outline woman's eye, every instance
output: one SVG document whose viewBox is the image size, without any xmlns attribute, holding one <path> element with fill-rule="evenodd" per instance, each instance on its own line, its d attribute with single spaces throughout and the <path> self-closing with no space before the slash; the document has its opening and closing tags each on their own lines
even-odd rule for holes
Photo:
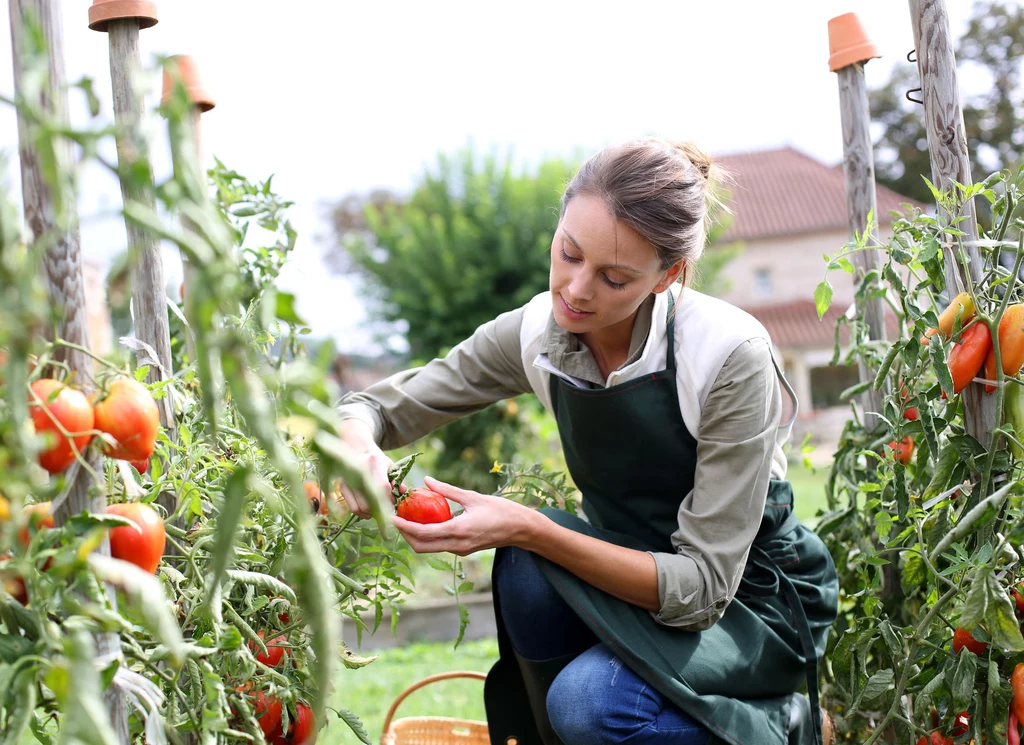
<svg viewBox="0 0 1024 745">
<path fill-rule="evenodd" d="M 570 257 L 565 251 L 563 247 L 560 250 L 561 258 L 569 263 L 577 263 L 583 260 L 582 259 Z"/>
<path fill-rule="evenodd" d="M 624 288 L 626 283 L 624 282 L 621 283 L 615 282 L 610 279 L 605 275 L 602 275 L 602 280 L 611 288 L 616 290 L 620 290 Z"/>
</svg>

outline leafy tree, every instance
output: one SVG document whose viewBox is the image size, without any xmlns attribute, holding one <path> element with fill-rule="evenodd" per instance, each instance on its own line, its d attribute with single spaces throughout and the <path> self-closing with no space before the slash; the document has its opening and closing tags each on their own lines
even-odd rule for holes
<svg viewBox="0 0 1024 745">
<path fill-rule="evenodd" d="M 955 53 L 959 69 L 981 68 L 993 82 L 976 93 L 961 88 L 965 124 L 974 180 L 982 180 L 988 173 L 1019 164 L 1024 134 L 1017 124 L 1024 115 L 1024 89 L 1021 85 L 1021 69 L 1024 62 L 1024 11 L 1017 2 L 976 1 L 968 27 L 960 39 Z M 878 181 L 904 195 L 929 203 L 934 200 L 922 177 L 932 178 L 923 107 L 906 99 L 906 92 L 920 86 L 916 64 L 904 63 L 896 67 L 885 86 L 869 94 L 872 118 L 882 126 L 876 144 L 876 177 Z"/>
</svg>

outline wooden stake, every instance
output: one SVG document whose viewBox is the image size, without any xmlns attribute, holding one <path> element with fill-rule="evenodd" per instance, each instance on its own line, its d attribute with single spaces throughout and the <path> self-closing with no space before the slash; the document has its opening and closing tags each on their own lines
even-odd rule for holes
<svg viewBox="0 0 1024 745">
<path fill-rule="evenodd" d="M 110 21 L 108 25 L 111 75 L 122 192 L 124 203 L 139 202 L 155 212 L 156 207 L 152 174 L 148 166 L 147 147 L 142 133 L 143 121 L 142 101 L 133 84 L 133 78 L 141 69 L 139 46 L 139 20 L 131 18 Z M 173 376 L 165 279 L 158 238 L 126 219 L 126 228 L 132 259 L 133 317 L 137 338 L 155 350 L 157 360 L 149 360 L 146 352 L 138 352 L 138 363 L 150 365 L 148 381 L 152 383 L 169 379 Z M 171 389 L 167 388 L 168 395 L 159 401 L 162 424 L 174 441 L 176 425 Z M 124 175 L 130 165 L 141 162 L 147 164 L 145 178 L 141 180 Z"/>
<path fill-rule="evenodd" d="M 945 0 L 909 0 L 911 18 L 922 90 L 933 183 L 941 191 L 949 191 L 954 181 L 966 186 L 972 183 L 971 169 L 959 92 L 956 65 Z M 966 431 L 982 443 L 987 442 L 991 432 L 998 424 L 995 397 L 985 396 L 982 384 L 972 383 L 959 394 L 964 397 Z M 976 284 L 982 277 L 982 260 L 978 246 L 968 245 L 962 249 L 969 259 L 969 275 L 965 275 L 963 268 L 956 255 L 958 248 L 950 239 L 943 247 L 947 289 L 950 297 L 967 288 L 967 278 Z M 965 242 L 977 241 L 978 233 L 975 205 L 971 201 L 964 206 L 965 219 L 957 227 L 966 234 Z"/>
<path fill-rule="evenodd" d="M 38 155 L 33 146 L 24 112 L 18 109 L 20 151 L 25 218 L 34 240 L 54 239 L 45 256 L 44 264 L 50 300 L 64 312 L 58 332 L 62 338 L 87 350 L 89 346 L 77 213 L 72 190 L 59 185 L 62 214 L 58 216 L 53 194 L 45 180 Z M 29 38 L 27 24 L 37 24 L 41 32 L 48 57 L 48 81 L 39 92 L 40 100 L 32 102 L 56 121 L 67 123 L 67 100 L 60 4 L 57 0 L 10 0 L 9 7 L 15 89 L 19 96 L 29 95 L 25 85 L 26 43 Z M 72 481 L 68 497 L 55 515 L 55 524 L 62 525 L 67 516 L 84 511 L 105 513 L 106 497 L 103 492 L 90 496 L 96 485 L 89 470 L 74 464 L 69 474 Z M 68 365 L 78 387 L 88 394 L 93 384 L 93 361 L 87 353 L 69 348 L 58 348 L 57 353 Z M 120 743 L 129 744 L 127 705 L 124 693 L 114 685 L 107 689 L 106 696 L 109 717 Z M 121 657 L 119 636 L 105 632 L 96 637 L 99 656 Z M 58 177 L 65 176 L 72 162 L 70 144 L 58 148 Z M 102 473 L 101 456 L 96 448 L 92 448 L 87 460 L 93 472 Z M 96 552 L 109 556 L 109 541 L 105 537 Z M 106 593 L 112 605 L 116 609 L 116 594 L 109 585 Z"/>
<path fill-rule="evenodd" d="M 867 245 L 879 246 L 877 226 L 878 219 L 872 145 L 869 131 L 870 119 L 866 85 L 862 63 L 858 62 L 837 70 L 840 100 L 844 155 L 843 165 L 849 225 L 851 236 L 868 230 L 868 215 L 873 215 L 874 222 L 867 237 Z M 882 298 L 868 299 L 864 312 L 871 340 L 886 341 L 885 316 L 885 304 Z M 881 411 L 884 392 L 869 388 L 862 396 L 864 411 L 864 426 L 869 431 L 875 430 L 881 422 L 876 414 Z M 854 253 L 852 259 L 856 269 L 853 280 L 856 287 L 866 274 L 880 268 L 880 257 L 876 249 Z M 861 359 L 860 380 L 871 380 L 874 373 Z"/>
</svg>

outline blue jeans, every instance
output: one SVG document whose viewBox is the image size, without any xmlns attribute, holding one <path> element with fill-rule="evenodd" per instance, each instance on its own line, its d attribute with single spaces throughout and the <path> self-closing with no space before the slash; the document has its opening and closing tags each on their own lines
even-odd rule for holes
<svg viewBox="0 0 1024 745">
<path fill-rule="evenodd" d="M 539 569 L 529 553 L 519 548 L 509 547 L 497 550 L 493 572 L 493 584 L 500 600 L 502 620 L 513 648 L 522 656 L 537 661 L 573 654 L 580 655 L 560 672 L 549 689 L 546 704 L 551 725 L 566 745 L 706 745 L 711 733 L 690 716 L 669 702 L 602 644 L 562 599 Z"/>
</svg>

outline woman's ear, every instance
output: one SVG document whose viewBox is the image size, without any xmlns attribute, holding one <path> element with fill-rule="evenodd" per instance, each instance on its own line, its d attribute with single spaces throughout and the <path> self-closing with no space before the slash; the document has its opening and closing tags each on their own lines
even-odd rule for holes
<svg viewBox="0 0 1024 745">
<path fill-rule="evenodd" d="M 682 273 L 686 265 L 686 261 L 681 259 L 672 265 L 665 271 L 665 275 L 653 289 L 654 294 L 663 292 L 674 283 L 675 283 Z"/>
</svg>

